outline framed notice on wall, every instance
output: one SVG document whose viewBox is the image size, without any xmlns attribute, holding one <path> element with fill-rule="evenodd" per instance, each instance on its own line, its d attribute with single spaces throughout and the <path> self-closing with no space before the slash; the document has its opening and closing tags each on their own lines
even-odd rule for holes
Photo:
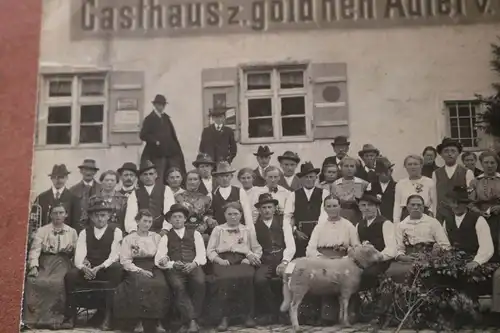
<svg viewBox="0 0 500 333">
<path fill-rule="evenodd" d="M 112 129 L 116 132 L 134 132 L 139 130 L 140 123 L 141 119 L 141 114 L 139 110 L 139 100 L 134 98 L 119 98 L 116 102 L 116 110 L 114 114 L 113 125 Z"/>
</svg>

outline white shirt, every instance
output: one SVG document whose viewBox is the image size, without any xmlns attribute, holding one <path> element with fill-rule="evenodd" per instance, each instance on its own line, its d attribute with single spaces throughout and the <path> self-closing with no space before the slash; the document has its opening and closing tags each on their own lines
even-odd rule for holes
<svg viewBox="0 0 500 333">
<path fill-rule="evenodd" d="M 239 188 L 239 193 L 240 203 L 243 209 L 243 214 L 244 220 L 249 222 L 246 225 L 251 231 L 255 232 L 254 223 L 250 223 L 251 221 L 253 222 L 251 202 L 246 192 L 243 188 Z M 223 199 L 227 200 L 232 190 L 232 186 L 224 187 L 218 186 L 218 190 Z"/>
<path fill-rule="evenodd" d="M 77 242 L 74 261 L 76 268 L 81 270 L 84 265 L 84 261 L 87 255 L 86 231 L 85 229 L 80 232 Z M 111 251 L 107 259 L 101 264 L 104 268 L 108 268 L 110 265 L 119 260 L 120 244 L 123 237 L 121 229 L 115 228 L 114 234 L 114 238 L 113 242 L 111 246 Z M 103 236 L 108 227 L 109 226 L 99 229 L 94 226 L 94 235 L 96 239 L 100 240 Z"/>
<path fill-rule="evenodd" d="M 384 261 L 392 259 L 396 256 L 397 250 L 395 235 L 395 231 L 394 224 L 387 220 L 383 224 L 382 229 L 385 246 L 381 253 L 384 257 Z M 373 219 L 367 220 L 367 226 L 369 227 L 373 222 L 376 218 L 371 218 Z M 356 227 L 359 235 L 359 223 Z"/>
<path fill-rule="evenodd" d="M 285 248 L 283 253 L 283 257 L 282 261 L 285 261 L 290 262 L 293 258 L 295 254 L 296 250 L 295 240 L 294 240 L 292 228 L 290 224 L 288 223 L 283 223 L 283 228 L 282 228 L 284 236 Z M 271 219 L 269 220 L 262 220 L 265 225 L 269 228 L 271 227 L 273 220 Z"/>
<path fill-rule="evenodd" d="M 295 175 L 289 176 L 290 177 L 283 175 L 283 177 L 285 180 L 287 184 L 287 185 L 291 187 L 292 185 L 292 183 L 295 177 Z"/>
<path fill-rule="evenodd" d="M 160 263 L 161 259 L 162 259 L 168 256 L 168 236 L 164 235 L 161 239 L 158 246 L 158 250 L 155 256 L 155 265 L 160 268 L 165 269 L 172 269 L 175 261 L 169 260 L 166 265 L 162 266 Z M 196 255 L 193 261 L 195 263 L 199 266 L 205 265 L 207 261 L 205 246 L 203 238 L 199 232 L 195 230 L 194 233 L 194 239 Z M 178 229 L 174 229 L 174 232 L 183 240 L 185 233 L 185 227 Z"/>
<path fill-rule="evenodd" d="M 435 183 L 432 179 L 423 176 L 418 180 L 410 180 L 408 177 L 397 182 L 395 189 L 395 198 L 393 214 L 393 223 L 400 223 L 401 212 L 402 208 L 406 206 L 408 197 L 414 194 L 422 196 L 425 205 L 431 212 L 436 213 L 437 197 Z"/>
<path fill-rule="evenodd" d="M 87 182 L 83 180 L 82 179 L 83 184 L 87 186 L 92 187 L 94 184 L 94 180 L 90 181 L 91 182 Z"/>
<path fill-rule="evenodd" d="M 122 190 L 127 192 L 131 192 L 137 188 L 135 187 L 137 186 L 133 185 L 129 187 L 122 186 L 121 190 L 122 188 Z"/>
<path fill-rule="evenodd" d="M 284 217 L 284 223 L 287 223 L 291 225 L 295 225 L 295 221 L 293 220 L 295 209 L 295 192 L 291 192 L 285 202 Z M 322 189 L 322 193 L 321 212 L 318 221 L 322 220 L 327 219 L 327 214 L 324 209 L 323 203 L 325 198 L 329 195 L 329 191 Z M 304 187 L 302 188 L 305 192 L 307 198 L 309 201 L 315 188 L 308 189 Z"/>
<path fill-rule="evenodd" d="M 330 247 L 338 245 L 343 245 L 347 247 L 356 245 L 360 243 L 356 227 L 349 221 L 347 219 L 341 218 L 337 221 L 329 221 L 327 216 L 326 218 L 320 220 L 313 230 L 306 251 L 306 257 L 317 257 L 322 255 L 318 250 L 318 248 L 325 247 Z"/>
<path fill-rule="evenodd" d="M 265 170 L 270 166 L 268 166 L 264 168 L 263 168 L 259 166 L 258 167 L 259 172 L 262 177 L 265 177 Z"/>
<path fill-rule="evenodd" d="M 451 166 L 444 165 L 445 171 L 449 179 L 451 179 L 453 176 L 457 168 L 458 164 Z M 468 169 L 467 168 L 466 175 L 466 183 L 467 187 L 469 187 L 471 182 L 475 177 L 473 171 Z M 436 181 L 435 170 L 433 173 L 433 179 L 436 184 Z"/>
<path fill-rule="evenodd" d="M 404 243 L 405 234 L 410 245 L 414 245 L 421 243 L 429 243 L 436 242 L 441 248 L 448 249 L 451 247 L 445 231 L 440 222 L 434 218 L 424 214 L 419 220 L 412 220 L 409 216 L 395 226 L 396 232 L 397 255 L 405 255 L 406 247 Z"/>
<path fill-rule="evenodd" d="M 59 193 L 59 199 L 65 189 L 64 185 L 62 188 L 58 189 L 57 189 L 53 186 L 52 185 L 52 190 L 54 198 L 55 198 L 58 196 L 55 194 Z"/>
<path fill-rule="evenodd" d="M 138 212 L 138 202 L 135 190 L 128 197 L 124 224 L 125 226 L 125 232 L 129 233 L 137 230 L 137 223 L 135 219 Z M 169 212 L 170 208 L 175 202 L 174 194 L 169 186 L 165 186 L 164 199 L 164 213 Z M 162 229 L 168 230 L 172 227 L 170 223 L 164 220 Z M 151 195 L 154 185 L 150 186 L 144 186 L 148 194 Z"/>
<path fill-rule="evenodd" d="M 382 192 L 382 193 L 386 193 L 385 192 L 388 186 L 389 182 L 385 183 L 379 182 Z"/>
<path fill-rule="evenodd" d="M 223 126 L 222 124 L 213 124 L 215 125 L 215 129 L 218 131 L 222 131 L 221 130 Z"/>
<path fill-rule="evenodd" d="M 271 192 L 267 186 L 261 187 L 257 187 L 256 193 L 252 196 L 253 201 L 251 201 L 252 213 L 254 217 L 259 214 L 258 209 L 254 206 L 258 201 L 258 197 L 262 194 L 267 193 L 271 194 L 274 199 L 278 200 L 279 204 L 277 208 L 280 212 L 284 212 L 286 201 L 290 195 L 290 191 L 279 185 L 277 185 L 277 193 Z"/>
<path fill-rule="evenodd" d="M 477 221 L 475 227 L 479 245 L 479 248 L 473 261 L 477 262 L 480 266 L 490 260 L 494 253 L 494 246 L 492 240 L 490 228 L 487 222 L 484 217 L 480 216 Z M 460 227 L 466 214 L 464 214 L 460 216 L 455 215 L 455 219 L 457 228 L 461 228 Z M 447 233 L 446 227 L 445 232 Z M 445 225 L 447 223 L 445 220 Z"/>
<path fill-rule="evenodd" d="M 209 178 L 202 178 L 202 181 L 206 188 L 208 192 L 207 196 L 208 195 L 211 199 L 212 198 L 213 184 L 213 178 L 211 177 Z"/>
</svg>

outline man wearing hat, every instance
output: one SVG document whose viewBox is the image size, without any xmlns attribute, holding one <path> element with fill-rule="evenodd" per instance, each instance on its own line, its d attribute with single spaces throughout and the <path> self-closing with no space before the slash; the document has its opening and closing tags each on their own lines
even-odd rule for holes
<svg viewBox="0 0 500 333">
<path fill-rule="evenodd" d="M 145 147 L 142 153 L 141 161 L 150 160 L 156 165 L 157 169 L 158 177 L 161 182 L 165 183 L 164 177 L 167 170 L 173 167 L 178 167 L 184 175 L 186 172 L 184 157 L 180 144 L 178 140 L 174 126 L 169 115 L 165 114 L 165 108 L 168 103 L 166 99 L 163 95 L 158 94 L 152 102 L 154 109 L 144 120 L 140 133 L 140 139 L 146 143 Z"/>
<path fill-rule="evenodd" d="M 301 179 L 302 187 L 294 192 L 291 192 L 285 204 L 284 217 L 284 223 L 291 224 L 296 238 L 296 257 L 301 257 L 305 256 L 305 252 L 309 238 L 313 229 L 320 217 L 328 218 L 323 208 L 323 202 L 330 192 L 315 186 L 320 169 L 314 167 L 311 162 L 306 162 L 301 165 L 301 171 L 296 175 Z"/>
<path fill-rule="evenodd" d="M 259 146 L 257 152 L 253 154 L 255 155 L 258 163 L 258 167 L 254 171 L 255 176 L 253 184 L 255 186 L 261 186 L 259 187 L 265 186 L 266 182 L 264 177 L 264 173 L 266 169 L 270 164 L 271 156 L 275 153 L 270 150 L 269 146 Z"/>
<path fill-rule="evenodd" d="M 117 170 L 118 174 L 120 175 L 121 187 L 119 192 L 127 197 L 136 189 L 137 184 L 137 180 L 138 170 L 136 164 L 131 162 L 125 162 L 122 167 Z"/>
<path fill-rule="evenodd" d="M 279 317 L 279 304 L 278 300 L 271 289 L 271 279 L 278 276 L 282 276 L 287 265 L 293 259 L 295 252 L 295 244 L 291 224 L 283 222 L 283 216 L 275 214 L 278 206 L 278 200 L 274 199 L 270 193 L 264 193 L 259 196 L 258 202 L 255 205 L 259 212 L 255 227 L 258 242 L 262 247 L 263 254 L 261 258 L 261 266 L 255 271 L 255 283 L 256 293 L 260 296 L 258 300 L 261 304 L 260 309 L 263 309 L 263 313 L 271 316 L 275 318 L 265 318 L 266 324 L 274 323 Z"/>
<path fill-rule="evenodd" d="M 174 194 L 171 189 L 158 179 L 158 174 L 155 165 L 150 161 L 143 161 L 140 166 L 139 175 L 140 180 L 138 188 L 131 193 L 128 198 L 125 216 L 125 231 L 129 234 L 137 230 L 137 223 L 135 218 L 139 210 L 144 209 L 148 209 L 153 215 L 153 223 L 150 231 L 165 234 L 172 226 L 164 219 L 164 214 L 175 202 Z"/>
<path fill-rule="evenodd" d="M 359 158 L 360 156 L 362 162 L 355 175 L 355 176 L 359 178 L 367 181 L 370 183 L 377 181 L 376 170 L 375 172 L 376 162 L 377 159 L 380 155 L 380 151 L 371 144 L 365 144 L 362 149 L 358 153 Z"/>
<path fill-rule="evenodd" d="M 269 166 L 264 173 L 264 177 L 266 181 L 266 185 L 262 187 L 256 188 L 257 193 L 261 194 L 264 193 L 269 193 L 272 197 L 278 201 L 278 204 L 276 212 L 278 214 L 283 215 L 284 210 L 286 201 L 290 195 L 290 191 L 279 185 L 279 181 L 281 178 L 281 172 L 278 168 L 273 166 Z M 258 215 L 257 209 L 256 207 L 252 215 L 256 218 Z M 257 202 L 252 202 L 253 206 Z"/>
<path fill-rule="evenodd" d="M 296 174 L 296 170 L 300 161 L 299 155 L 291 151 L 286 151 L 285 153 L 277 158 L 279 162 L 282 171 L 279 183 L 278 184 L 283 187 L 289 191 L 295 191 L 301 187 L 301 183 L 299 178 Z"/>
<path fill-rule="evenodd" d="M 321 169 L 322 173 L 320 175 L 320 182 L 324 181 L 323 171 L 326 165 L 334 164 L 338 166 L 343 158 L 347 155 L 349 150 L 350 144 L 346 136 L 336 136 L 331 144 L 334 151 L 335 155 L 327 157 L 323 162 Z"/>
<path fill-rule="evenodd" d="M 38 209 L 36 205 L 32 206 L 29 223 L 29 229 L 30 235 L 34 234 L 37 228 L 46 225 L 50 223 L 49 216 L 50 209 L 60 202 L 65 206 L 67 214 L 67 219 L 65 223 L 79 232 L 81 228 L 79 223 L 80 219 L 80 208 L 78 198 L 71 193 L 66 187 L 69 173 L 65 164 L 57 164 L 53 166 L 52 171 L 49 175 L 52 183 L 52 187 L 38 195 L 34 203 L 39 205 Z M 38 214 L 35 210 L 39 210 Z"/>
<path fill-rule="evenodd" d="M 212 193 L 216 188 L 216 182 L 214 182 L 212 175 L 212 171 L 216 164 L 210 155 L 203 153 L 199 153 L 196 158 L 196 159 L 192 164 L 198 171 L 200 173 L 201 179 L 200 185 L 198 191 L 202 194 L 212 197 Z"/>
<path fill-rule="evenodd" d="M 99 193 L 100 194 L 101 186 L 94 177 L 99 169 L 96 165 L 96 161 L 93 159 L 84 159 L 81 165 L 78 166 L 82 177 L 82 180 L 78 183 L 74 185 L 69 189 L 78 199 L 81 210 L 80 217 L 80 224 L 82 224 L 82 228 L 84 228 L 88 222 L 87 210 L 89 203 L 89 199 Z"/>
<path fill-rule="evenodd" d="M 65 279 L 65 285 L 67 296 L 67 318 L 69 322 L 74 324 L 76 316 L 77 307 L 75 303 L 75 291 L 79 289 L 83 289 L 88 285 L 88 281 L 107 281 L 106 290 L 105 316 L 101 328 L 106 331 L 111 329 L 112 310 L 114 290 L 122 280 L 122 268 L 118 261 L 119 259 L 120 243 L 122 239 L 122 234 L 121 230 L 107 224 L 111 215 L 112 209 L 106 201 L 98 198 L 91 203 L 88 209 L 88 212 L 92 225 L 86 227 L 79 235 L 77 242 L 74 261 L 75 267 L 66 274 Z"/>
<path fill-rule="evenodd" d="M 378 157 L 375 166 L 375 171 L 377 178 L 377 180 L 371 183 L 369 187 L 373 193 L 380 196 L 380 212 L 382 216 L 386 217 L 391 219 L 393 215 L 395 199 L 395 189 L 397 183 L 393 180 L 392 175 L 392 169 L 394 165 L 385 157 Z"/>
<path fill-rule="evenodd" d="M 226 112 L 231 108 L 224 106 L 217 106 L 209 110 L 209 114 L 213 121 L 213 124 L 205 128 L 202 133 L 199 148 L 199 152 L 208 154 L 214 162 L 225 161 L 231 163 L 236 156 L 237 152 L 237 147 L 233 130 L 229 127 L 224 125 Z"/>
<path fill-rule="evenodd" d="M 462 145 L 456 140 L 449 138 L 444 138 L 441 144 L 436 147 L 438 153 L 443 159 L 446 165 L 434 171 L 433 176 L 433 180 L 435 184 L 437 197 L 437 204 L 436 219 L 442 223 L 445 219 L 447 215 L 452 216 L 453 212 L 446 206 L 447 194 L 452 191 L 454 187 L 458 186 L 463 187 L 469 187 L 472 180 L 475 178 L 473 172 L 465 167 L 458 164 L 457 162 L 458 158 L 462 151 Z"/>
</svg>

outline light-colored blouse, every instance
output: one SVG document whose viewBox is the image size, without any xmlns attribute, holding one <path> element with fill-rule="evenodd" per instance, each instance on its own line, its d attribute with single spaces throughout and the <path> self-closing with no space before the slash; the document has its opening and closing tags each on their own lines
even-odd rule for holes
<svg viewBox="0 0 500 333">
<path fill-rule="evenodd" d="M 330 221 L 326 219 L 320 219 L 320 220 L 313 230 L 306 251 L 306 257 L 316 257 L 321 255 L 317 248 L 338 246 L 342 245 L 347 247 L 356 245 L 360 243 L 356 227 L 351 222 L 344 218 L 341 218 L 336 221 Z"/>
<path fill-rule="evenodd" d="M 475 179 L 471 181 L 470 188 L 471 193 L 470 194 L 471 199 L 476 202 L 476 208 L 482 211 L 494 205 L 500 204 L 500 173 L 497 173 L 493 176 L 487 176 L 483 174 L 479 176 Z"/>
<path fill-rule="evenodd" d="M 262 246 L 258 243 L 255 232 L 250 229 L 246 226 L 240 224 L 237 228 L 230 227 L 225 223 L 214 228 L 210 237 L 207 247 L 207 256 L 210 261 L 213 261 L 217 257 L 219 253 L 229 252 L 240 253 L 246 256 L 251 253 L 255 254 L 259 259 L 262 255 Z"/>
<path fill-rule="evenodd" d="M 425 206 L 433 213 L 436 213 L 437 199 L 436 189 L 434 181 L 430 178 L 423 176 L 417 180 L 410 180 L 408 177 L 397 182 L 395 190 L 395 198 L 393 214 L 393 222 L 397 223 L 401 221 L 401 214 L 402 208 L 406 206 L 407 199 L 412 195 L 417 194 L 423 198 Z"/>
<path fill-rule="evenodd" d="M 355 177 L 351 179 L 338 178 L 331 186 L 332 190 L 332 194 L 340 199 L 341 203 L 357 203 L 356 199 L 362 198 L 361 197 L 368 187 L 369 183 L 362 179 Z"/>
<path fill-rule="evenodd" d="M 400 223 L 396 225 L 396 233 L 397 255 L 404 255 L 406 250 L 405 238 L 409 245 L 415 245 L 421 243 L 436 243 L 444 249 L 449 249 L 451 246 L 444 229 L 440 222 L 434 218 L 424 214 L 419 220 L 412 220 L 409 216 Z"/>
<path fill-rule="evenodd" d="M 74 252 L 78 237 L 76 230 L 64 224 L 60 230 L 55 230 L 52 223 L 41 227 L 37 230 L 29 253 L 28 260 L 29 268 L 38 267 L 40 255 L 44 253 L 51 254 L 57 254 L 61 252 L 68 253 Z"/>
<path fill-rule="evenodd" d="M 120 252 L 120 262 L 125 270 L 133 272 L 141 270 L 140 268 L 133 264 L 133 260 L 136 258 L 154 258 L 158 248 L 158 244 L 161 238 L 160 235 L 154 232 L 148 232 L 148 236 L 140 236 L 135 232 L 125 237 L 122 242 Z"/>
</svg>

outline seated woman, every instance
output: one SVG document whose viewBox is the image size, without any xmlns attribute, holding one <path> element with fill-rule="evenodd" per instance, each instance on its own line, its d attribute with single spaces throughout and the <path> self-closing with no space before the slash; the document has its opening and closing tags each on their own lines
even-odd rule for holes
<svg viewBox="0 0 500 333">
<path fill-rule="evenodd" d="M 242 205 L 237 202 L 229 202 L 223 207 L 223 211 L 226 223 L 216 226 L 211 235 L 207 249 L 207 257 L 213 264 L 213 269 L 216 291 L 212 306 L 219 311 L 218 315 L 222 317 L 218 331 L 228 331 L 228 317 L 235 315 L 235 307 L 243 307 L 242 311 L 246 318 L 245 324 L 250 328 L 256 325 L 253 317 L 254 305 L 254 282 L 255 267 L 261 265 L 262 248 L 258 242 L 254 230 L 240 223 L 243 213 Z"/>
<path fill-rule="evenodd" d="M 114 297 L 114 316 L 121 321 L 123 331 L 133 332 L 137 322 L 142 321 L 144 333 L 151 333 L 155 332 L 159 320 L 163 319 L 167 312 L 169 300 L 169 290 L 161 270 L 155 267 L 154 258 L 157 251 L 160 238 L 158 234 L 150 231 L 153 219 L 152 214 L 147 210 L 140 210 L 136 218 L 137 224 L 137 231 L 125 237 L 122 242 L 120 253 L 120 261 L 126 273 L 125 278 L 117 288 Z"/>
<path fill-rule="evenodd" d="M 65 305 L 66 297 L 64 285 L 64 277 L 72 266 L 71 259 L 74 253 L 78 236 L 75 230 L 64 223 L 67 216 L 66 209 L 61 203 L 52 207 L 50 213 L 51 223 L 39 228 L 36 232 L 28 257 L 28 277 L 26 281 L 24 293 L 25 298 L 23 310 L 23 322 L 30 328 L 70 329 L 72 325 L 64 323 Z"/>
<path fill-rule="evenodd" d="M 174 195 L 184 192 L 184 189 L 182 188 L 184 180 L 180 169 L 176 167 L 173 167 L 166 171 L 165 178 L 166 184 L 169 186 L 172 191 Z"/>
<path fill-rule="evenodd" d="M 397 252 L 395 260 L 385 273 L 395 281 L 400 283 L 405 282 L 407 274 L 411 269 L 418 253 L 432 250 L 436 245 L 444 249 L 449 249 L 451 246 L 443 227 L 436 219 L 424 214 L 425 205 L 423 197 L 417 194 L 413 194 L 408 197 L 407 202 L 407 209 L 410 215 L 396 226 L 396 240 Z"/>
</svg>

